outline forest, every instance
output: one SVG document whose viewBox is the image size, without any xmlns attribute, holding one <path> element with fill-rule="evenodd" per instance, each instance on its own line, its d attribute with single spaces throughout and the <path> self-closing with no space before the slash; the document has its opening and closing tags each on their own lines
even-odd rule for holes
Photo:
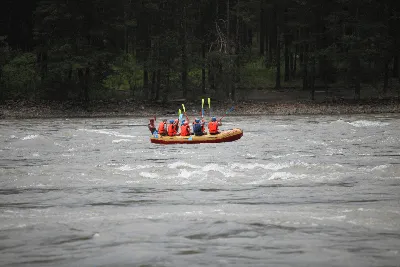
<svg viewBox="0 0 400 267">
<path fill-rule="evenodd" d="M 34 100 L 80 101 L 85 102 L 118 98 L 130 98 L 138 101 L 163 102 L 173 99 L 195 100 L 204 97 L 235 101 L 244 99 L 249 89 L 270 90 L 289 88 L 309 92 L 310 101 L 314 99 L 316 90 L 332 91 L 336 88 L 345 88 L 357 101 L 362 96 L 364 88 L 374 88 L 375 98 L 388 96 L 388 91 L 394 91 L 397 98 L 399 93 L 400 1 L 396 0 L 150 0 L 64 0 L 20 1 L 4 0 L 0 4 L 0 101 L 21 99 Z"/>
</svg>

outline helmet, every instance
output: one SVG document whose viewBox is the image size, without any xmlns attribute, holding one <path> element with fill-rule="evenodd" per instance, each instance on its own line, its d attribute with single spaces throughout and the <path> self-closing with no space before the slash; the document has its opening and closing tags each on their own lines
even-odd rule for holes
<svg viewBox="0 0 400 267">
<path fill-rule="evenodd" d="M 186 120 L 184 123 L 184 125 L 188 125 L 189 124 Z"/>
<path fill-rule="evenodd" d="M 216 117 L 212 117 L 212 121 L 215 122 L 216 121 Z"/>
<path fill-rule="evenodd" d="M 172 124 L 174 123 L 174 120 L 172 120 L 168 121 Z"/>
<path fill-rule="evenodd" d="M 185 120 L 183 119 L 181 123 L 181 125 L 184 125 L 185 124 Z"/>
<path fill-rule="evenodd" d="M 197 123 L 200 123 L 200 120 L 199 119 L 195 119 L 196 124 Z"/>
<path fill-rule="evenodd" d="M 150 122 L 154 122 L 154 118 L 152 118 L 151 117 Z"/>
</svg>

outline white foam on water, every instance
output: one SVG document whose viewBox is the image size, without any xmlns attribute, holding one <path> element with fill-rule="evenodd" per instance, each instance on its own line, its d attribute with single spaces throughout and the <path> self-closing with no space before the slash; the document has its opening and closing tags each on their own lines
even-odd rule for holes
<svg viewBox="0 0 400 267">
<path fill-rule="evenodd" d="M 159 178 L 160 176 L 156 173 L 144 172 L 140 172 L 139 174 L 141 177 L 155 179 L 155 178 Z"/>
<path fill-rule="evenodd" d="M 168 164 L 168 168 L 172 169 L 181 168 L 179 167 L 184 167 L 196 169 L 201 168 L 201 167 L 197 165 L 193 165 L 185 162 L 179 161 L 177 162 L 173 162 L 175 163 Z"/>
<path fill-rule="evenodd" d="M 331 216 L 323 217 L 318 217 L 312 216 L 309 218 L 314 219 L 319 221 L 328 220 L 339 221 L 343 221 L 345 220 L 347 216 L 345 215 L 339 215 L 335 216 Z"/>
<path fill-rule="evenodd" d="M 181 169 L 178 175 L 177 176 L 177 177 L 182 178 L 188 179 L 189 178 L 193 176 L 196 177 L 200 177 L 204 176 L 204 174 L 203 172 L 198 170 L 194 171 L 190 171 L 186 169 Z"/>
<path fill-rule="evenodd" d="M 382 165 L 380 165 L 373 167 L 362 167 L 358 168 L 360 171 L 369 172 L 384 170 L 390 167 L 392 165 L 386 164 Z"/>
<path fill-rule="evenodd" d="M 303 179 L 308 177 L 308 175 L 304 174 L 295 174 L 288 172 L 275 172 L 271 174 L 265 174 L 261 177 L 266 178 L 268 178 L 268 180 L 298 180 Z"/>
<path fill-rule="evenodd" d="M 355 127 L 379 127 L 391 125 L 389 123 L 376 121 L 360 120 L 359 121 L 349 122 L 349 124 Z"/>
<path fill-rule="evenodd" d="M 346 209 L 341 212 L 347 213 L 352 212 L 354 211 L 351 209 Z"/>
<path fill-rule="evenodd" d="M 245 164 L 239 163 L 233 163 L 231 166 L 232 169 L 247 170 L 252 170 L 258 168 L 269 170 L 279 170 L 290 167 L 291 165 L 287 163 L 270 163 L 266 164 L 254 163 Z"/>
<path fill-rule="evenodd" d="M 279 155 L 271 155 L 272 158 L 277 159 L 287 157 L 293 156 L 300 157 L 312 157 L 315 155 L 311 154 L 303 154 L 295 152 L 296 153 L 290 153 Z"/>
<path fill-rule="evenodd" d="M 29 135 L 27 136 L 24 137 L 20 139 L 22 140 L 28 140 L 37 139 L 35 138 L 39 137 L 39 135 Z"/>
<path fill-rule="evenodd" d="M 235 172 L 231 171 L 231 168 L 218 165 L 219 164 L 208 164 L 201 169 L 206 172 L 214 171 L 219 172 L 225 176 L 223 177 L 235 177 L 237 174 Z"/>
<path fill-rule="evenodd" d="M 79 131 L 83 131 L 87 132 L 103 134 L 110 136 L 112 136 L 124 138 L 136 138 L 137 136 L 130 135 L 126 135 L 113 131 L 101 130 L 83 129 L 78 129 Z"/>
<path fill-rule="evenodd" d="M 127 139 L 115 139 L 117 140 L 112 140 L 112 143 L 117 143 L 126 142 L 130 142 L 133 140 Z"/>
<path fill-rule="evenodd" d="M 135 166 L 128 165 L 124 165 L 117 168 L 115 169 L 122 171 L 129 171 L 145 169 L 162 168 L 163 168 L 163 166 L 157 165 L 152 165 L 148 164 L 150 165 L 133 165 Z"/>
</svg>

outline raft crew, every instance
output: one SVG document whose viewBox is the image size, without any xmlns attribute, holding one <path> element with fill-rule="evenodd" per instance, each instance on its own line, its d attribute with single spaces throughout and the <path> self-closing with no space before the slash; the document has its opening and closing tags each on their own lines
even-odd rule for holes
<svg viewBox="0 0 400 267">
<path fill-rule="evenodd" d="M 179 119 L 175 119 L 174 122 L 174 126 L 177 134 L 179 131 L 179 127 L 180 129 L 179 124 Z"/>
<path fill-rule="evenodd" d="M 205 124 L 204 120 L 200 121 L 201 120 L 196 118 L 194 123 L 193 124 L 193 131 L 195 136 L 201 136 L 205 134 L 204 129 L 204 124 Z"/>
<path fill-rule="evenodd" d="M 208 134 L 205 130 L 205 123 L 204 119 L 200 119 L 196 118 L 192 125 L 193 129 L 193 133 L 191 134 L 191 128 L 188 120 L 182 120 L 182 123 L 180 124 L 178 119 L 173 120 L 173 119 L 170 120 L 167 126 L 167 121 L 165 118 L 159 125 L 158 130 L 158 134 L 164 136 L 189 136 L 192 134 L 196 136 L 202 136 Z M 210 135 L 216 135 L 220 133 L 218 127 L 222 125 L 221 118 L 218 122 L 216 117 L 212 117 L 210 122 L 208 124 L 208 131 Z M 149 130 L 153 134 L 156 129 L 154 125 L 154 119 L 150 119 L 150 123 L 148 125 Z"/>
<path fill-rule="evenodd" d="M 218 129 L 219 128 L 217 127 L 222 125 L 221 119 L 220 121 L 217 121 L 216 117 L 212 117 L 211 121 L 208 124 L 209 134 L 214 135 L 218 134 L 220 133 Z"/>
<path fill-rule="evenodd" d="M 176 136 L 177 134 L 177 127 L 178 125 L 176 124 L 180 122 L 177 120 L 173 121 L 175 120 L 170 120 L 170 124 L 168 126 L 168 136 Z"/>
<path fill-rule="evenodd" d="M 148 128 L 150 131 L 152 135 L 156 130 L 155 123 L 155 122 L 154 118 L 151 118 L 149 121 Z"/>
<path fill-rule="evenodd" d="M 158 129 L 158 134 L 162 136 L 166 136 L 167 134 L 167 120 L 165 119 L 163 119 L 162 122 L 160 122 Z"/>
<path fill-rule="evenodd" d="M 180 135 L 183 136 L 190 136 L 190 127 L 188 122 L 186 121 L 184 121 L 183 125 L 181 127 Z"/>
</svg>

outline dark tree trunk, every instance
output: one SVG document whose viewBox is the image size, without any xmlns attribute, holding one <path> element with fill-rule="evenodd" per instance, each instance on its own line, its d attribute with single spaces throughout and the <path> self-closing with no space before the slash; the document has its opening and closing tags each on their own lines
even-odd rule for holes
<svg viewBox="0 0 400 267">
<path fill-rule="evenodd" d="M 248 32 L 248 43 L 247 41 L 248 45 L 248 46 L 252 46 L 253 44 L 253 33 L 252 29 L 249 29 Z"/>
<path fill-rule="evenodd" d="M 273 49 L 275 48 L 275 44 L 274 39 L 276 39 L 277 38 L 275 29 L 273 28 L 276 28 L 274 19 L 276 19 L 275 15 L 274 17 L 275 12 L 269 8 L 268 11 L 268 20 L 267 24 L 266 29 L 267 34 L 266 35 L 268 42 L 268 58 L 266 61 L 268 66 L 272 66 L 273 56 Z"/>
<path fill-rule="evenodd" d="M 389 61 L 387 60 L 385 61 L 384 70 L 384 79 L 383 90 L 383 94 L 386 95 L 387 93 L 388 86 L 389 74 Z"/>
<path fill-rule="evenodd" d="M 87 69 L 78 69 L 78 76 L 81 88 L 81 94 L 83 95 L 83 99 L 86 106 L 89 102 L 89 77 L 90 73 L 89 68 L 85 68 Z"/>
<path fill-rule="evenodd" d="M 146 67 L 145 66 L 143 73 L 143 90 L 145 94 L 144 95 L 148 94 L 149 90 L 149 77 L 148 72 Z"/>
<path fill-rule="evenodd" d="M 289 61 L 290 75 L 289 80 L 292 80 L 293 76 L 294 59 L 294 54 L 290 52 L 289 55 Z"/>
<path fill-rule="evenodd" d="M 183 92 L 183 97 L 185 98 L 187 97 L 187 93 L 188 87 L 187 89 L 188 81 L 188 62 L 187 39 L 187 29 L 186 25 L 187 21 L 186 7 L 184 7 L 183 10 L 183 18 L 182 25 L 183 23 L 182 32 L 182 61 L 181 84 Z"/>
<path fill-rule="evenodd" d="M 276 89 L 280 89 L 281 87 L 281 57 L 281 47 L 279 27 L 277 27 L 278 29 L 277 28 L 278 37 L 276 51 L 276 82 L 275 87 Z"/>
<path fill-rule="evenodd" d="M 156 78 L 156 82 L 157 86 L 156 87 L 155 100 L 159 100 L 160 99 L 160 95 L 161 81 L 161 69 L 158 69 L 157 72 Z"/>
<path fill-rule="evenodd" d="M 87 104 L 90 101 L 89 96 L 89 85 L 90 73 L 90 69 L 87 67 L 85 71 L 85 81 L 84 86 L 85 84 L 84 89 L 84 99 Z"/>
<path fill-rule="evenodd" d="M 394 78 L 398 78 L 399 76 L 399 55 L 395 55 L 393 61 L 393 70 L 392 77 Z"/>
<path fill-rule="evenodd" d="M 259 46 L 260 55 L 262 56 L 264 55 L 265 47 L 265 38 L 266 36 L 265 31 L 266 26 L 265 19 L 264 20 L 265 14 L 264 9 L 265 8 L 261 7 L 260 12 L 260 29 L 259 44 L 260 48 Z"/>
<path fill-rule="evenodd" d="M 308 81 L 309 83 L 308 79 L 309 75 L 308 70 L 308 53 L 309 49 L 308 48 L 308 44 L 303 44 L 303 51 L 301 59 L 302 64 L 303 68 L 303 90 L 307 90 L 308 86 L 309 86 Z"/>
<path fill-rule="evenodd" d="M 151 91 L 149 95 L 148 96 L 148 97 L 149 100 L 153 100 L 155 95 L 156 85 L 156 71 L 153 71 L 151 77 L 152 82 L 151 83 Z"/>
<path fill-rule="evenodd" d="M 354 87 L 355 85 L 354 98 L 356 100 L 360 100 L 361 93 L 360 95 L 361 89 L 360 70 L 361 68 L 360 61 L 358 56 L 355 56 L 352 61 L 353 65 L 354 79 Z"/>
<path fill-rule="evenodd" d="M 208 81 L 210 90 L 215 91 L 216 87 L 215 82 L 215 71 L 216 71 L 212 64 L 214 63 L 211 60 L 210 65 L 208 69 Z"/>
<path fill-rule="evenodd" d="M 203 59 L 202 66 L 202 93 L 205 94 L 206 92 L 206 45 L 204 41 L 203 40 L 202 47 L 202 61 Z"/>
<path fill-rule="evenodd" d="M 315 85 L 316 65 L 315 58 L 313 58 L 311 72 L 309 85 L 311 90 L 311 100 L 314 101 L 315 99 Z"/>
<path fill-rule="evenodd" d="M 0 103 L 4 103 L 4 90 L 2 80 L 2 67 L 0 64 Z"/>
<path fill-rule="evenodd" d="M 292 76 L 295 80 L 296 79 L 297 71 L 297 62 L 298 52 L 298 48 L 296 44 L 296 46 L 294 56 L 293 65 Z"/>
<path fill-rule="evenodd" d="M 163 101 L 164 103 L 167 102 L 168 98 L 168 95 L 170 91 L 170 69 L 168 69 L 165 75 L 166 82 L 165 87 L 165 89 L 163 95 Z"/>
<path fill-rule="evenodd" d="M 285 36 L 285 48 L 284 52 L 285 68 L 284 81 L 287 82 L 289 81 L 290 77 L 290 63 L 289 54 L 289 50 L 288 45 L 289 47 L 289 41 L 287 36 Z"/>
</svg>

